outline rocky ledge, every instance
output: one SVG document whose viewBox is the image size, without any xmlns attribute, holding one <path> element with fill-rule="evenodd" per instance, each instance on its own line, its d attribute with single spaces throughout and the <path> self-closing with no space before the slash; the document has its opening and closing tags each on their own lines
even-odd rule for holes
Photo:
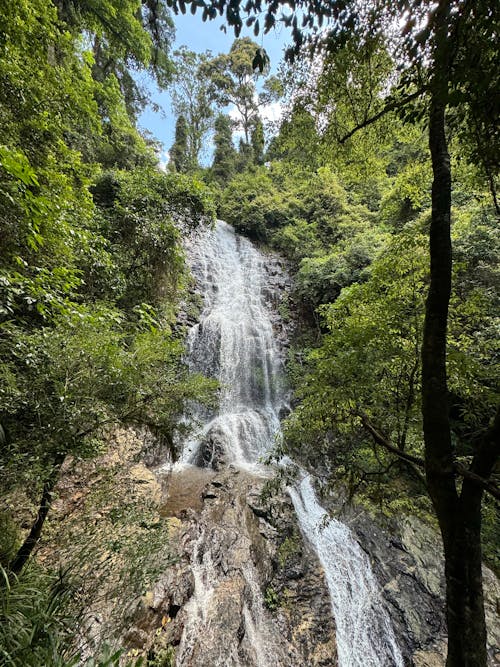
<svg viewBox="0 0 500 667">
<path fill-rule="evenodd" d="M 263 502 L 261 494 L 267 479 L 228 467 L 221 472 L 191 468 L 172 475 L 169 484 L 169 497 L 162 512 L 170 517 L 172 546 L 176 545 L 176 564 L 169 568 L 143 600 L 126 640 L 130 648 L 149 652 L 149 656 L 170 655 L 171 662 L 186 667 L 232 667 L 288 667 L 292 665 L 331 667 L 336 666 L 335 632 L 328 593 L 320 565 L 315 554 L 298 533 L 292 503 L 285 494 Z"/>
</svg>

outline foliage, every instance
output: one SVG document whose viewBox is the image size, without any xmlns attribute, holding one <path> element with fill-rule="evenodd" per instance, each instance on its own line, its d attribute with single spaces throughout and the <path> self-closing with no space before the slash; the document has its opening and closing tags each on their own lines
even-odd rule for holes
<svg viewBox="0 0 500 667">
<path fill-rule="evenodd" d="M 175 663 L 175 649 L 170 646 L 169 647 L 162 649 L 158 651 L 154 651 L 154 655 L 152 658 L 148 657 L 148 661 L 147 663 L 148 667 L 174 667 Z"/>
<path fill-rule="evenodd" d="M 269 586 L 266 589 L 264 596 L 264 603 L 267 609 L 273 611 L 277 609 L 280 605 L 280 598 L 278 594 L 273 587 Z"/>
<path fill-rule="evenodd" d="M 484 428 L 500 399 L 499 372 L 499 349 L 497 333 L 500 322 L 498 315 L 500 305 L 498 296 L 500 253 L 500 247 L 496 231 L 497 221 L 491 206 L 486 207 L 470 200 L 465 207 L 455 209 L 455 219 L 452 233 L 455 251 L 454 286 L 450 305 L 448 371 L 451 399 L 451 414 L 457 449 L 461 453 L 470 454 L 476 446 L 478 433 Z"/>
<path fill-rule="evenodd" d="M 175 129 L 175 139 L 170 151 L 170 164 L 174 170 L 181 173 L 185 173 L 188 169 L 190 164 L 188 153 L 188 128 L 186 118 L 181 114 L 177 119 Z"/>
<path fill-rule="evenodd" d="M 172 330 L 178 301 L 186 285 L 180 230 L 210 222 L 216 211 L 209 191 L 201 182 L 179 174 L 164 174 L 158 168 L 154 145 L 140 134 L 134 120 L 144 101 L 132 70 L 149 68 L 162 86 L 171 78 L 172 70 L 168 52 L 173 27 L 165 3 L 133 0 L 106 2 L 87 3 L 71 0 L 56 3 L 22 1 L 1 6 L 0 111 L 0 401 L 2 523 L 1 558 L 7 573 L 1 601 L 17 611 L 2 647 L 18 642 L 19 660 L 10 664 L 75 664 L 67 637 L 76 631 L 75 611 L 70 612 L 67 596 L 56 604 L 49 572 L 40 566 L 27 585 L 33 602 L 30 608 L 22 598 L 33 564 L 16 576 L 7 566 L 20 570 L 37 545 L 63 462 L 68 455 L 77 460 L 99 455 L 111 424 L 146 424 L 158 439 L 169 444 L 174 421 L 186 400 L 211 400 L 215 384 L 188 372 L 182 362 L 181 332 Z M 117 654 L 111 655 L 96 664 L 117 664 Z M 20 509 L 11 504 L 21 496 L 24 500 Z"/>
<path fill-rule="evenodd" d="M 280 126 L 278 134 L 272 138 L 268 149 L 268 157 L 272 160 L 285 159 L 300 168 L 314 170 L 320 166 L 320 139 L 313 114 L 305 108 L 302 100 L 292 102 L 292 107 L 286 114 Z"/>
<path fill-rule="evenodd" d="M 262 165 L 264 161 L 264 152 L 265 144 L 264 129 L 263 124 L 260 118 L 257 118 L 254 123 L 251 133 L 251 143 L 253 151 L 253 160 L 256 165 Z"/>
<path fill-rule="evenodd" d="M 93 76 L 97 81 L 104 82 L 109 75 L 113 75 L 119 83 L 120 90 L 128 112 L 134 120 L 147 101 L 147 94 L 138 86 L 130 70 L 146 69 L 151 73 L 160 87 L 165 88 L 172 79 L 173 68 L 169 53 L 174 32 L 172 20 L 166 3 L 162 1 L 140 0 L 120 0 L 119 7 L 108 0 L 92 3 L 83 2 L 79 0 L 66 0 L 57 4 L 60 22 L 73 34 L 87 34 L 91 42 L 94 61 L 93 68 Z"/>
<path fill-rule="evenodd" d="M 222 185 L 226 185 L 234 175 L 237 157 L 235 148 L 232 139 L 232 123 L 230 118 L 223 114 L 219 114 L 216 119 L 214 125 L 215 132 L 214 137 L 215 150 L 211 170 L 211 174 L 215 181 Z"/>
<path fill-rule="evenodd" d="M 370 277 L 364 284 L 355 284 L 342 290 L 335 303 L 322 308 L 327 331 L 319 348 L 312 351 L 308 358 L 310 373 L 297 389 L 301 404 L 287 421 L 284 440 L 294 451 L 306 437 L 329 462 L 348 474 L 360 475 L 384 465 L 385 454 L 379 451 L 375 457 L 369 452 L 373 446 L 362 433 L 360 418 L 366 415 L 403 450 L 419 445 L 419 347 L 421 338 L 426 272 L 425 237 L 408 234 L 394 240 L 372 265 Z M 335 443 L 335 434 L 339 434 L 344 437 Z M 360 449 L 353 448 L 353 437 Z"/>
<path fill-rule="evenodd" d="M 2 582 L 0 589 L 0 662 L 11 667 L 38 667 L 43 664 L 58 667 L 75 667 L 80 664 L 90 667 L 117 667 L 124 664 L 128 667 L 140 667 L 144 664 L 141 660 L 123 663 L 123 651 L 104 646 L 99 656 L 87 660 L 83 663 L 73 643 L 75 623 L 72 599 L 75 593 L 75 586 L 68 571 L 51 572 L 31 566 L 15 579 L 9 578 L 8 572 L 0 567 Z"/>
<path fill-rule="evenodd" d="M 135 167 L 154 166 L 157 162 L 153 147 L 138 131 L 123 99 L 118 80 L 114 75 L 108 75 L 102 83 L 96 83 L 95 97 L 98 103 L 99 113 L 101 117 L 102 133 L 99 141 L 90 139 L 90 148 L 94 143 L 94 150 L 90 152 L 84 148 L 84 154 L 90 159 L 97 161 L 105 168 L 114 168 L 131 169 Z"/>
<path fill-rule="evenodd" d="M 300 552 L 301 547 L 300 536 L 298 533 L 294 532 L 290 537 L 286 537 L 279 547 L 277 552 L 278 558 L 278 562 L 281 568 L 285 567 L 286 564 L 289 558 Z"/>
<path fill-rule="evenodd" d="M 198 163 L 204 140 L 213 123 L 214 110 L 217 94 L 216 88 L 210 77 L 205 76 L 210 54 L 197 54 L 183 47 L 175 53 L 175 63 L 176 71 L 172 99 L 173 109 L 178 118 L 184 118 L 185 122 L 186 146 L 186 167 L 180 170 L 176 164 L 177 171 L 194 170 L 198 167 Z"/>
<path fill-rule="evenodd" d="M 245 172 L 235 177 L 229 184 L 221 200 L 221 215 L 239 231 L 243 232 L 254 238 L 266 241 L 269 237 L 269 230 L 284 224 L 289 216 L 294 203 L 288 201 L 284 192 L 279 192 L 275 187 L 271 177 L 265 167 L 260 167 L 250 174 Z"/>
<path fill-rule="evenodd" d="M 421 157 L 420 161 L 412 161 L 403 168 L 399 167 L 397 175 L 393 179 L 392 187 L 384 194 L 381 203 L 381 217 L 386 224 L 396 229 L 400 228 L 420 213 L 428 208 L 430 204 L 429 193 L 429 188 L 431 177 L 429 162 Z"/>
<path fill-rule="evenodd" d="M 120 304 L 130 308 L 145 302 L 157 305 L 160 299 L 175 302 L 175 297 L 182 283 L 183 261 L 180 245 L 180 226 L 193 226 L 213 220 L 214 209 L 208 189 L 200 182 L 182 175 L 165 174 L 156 169 L 145 168 L 128 171 L 103 172 L 93 187 L 94 198 L 101 208 L 101 229 L 115 258 L 115 264 L 111 283 L 107 278 L 108 270 L 100 277 L 93 261 L 87 270 L 93 276 L 85 282 L 93 285 L 95 295 L 115 298 Z"/>
<path fill-rule="evenodd" d="M 205 76 L 209 77 L 214 87 L 214 94 L 220 106 L 225 107 L 231 104 L 235 106 L 239 115 L 237 123 L 244 133 L 245 144 L 250 144 L 251 130 L 258 118 L 258 112 L 259 106 L 270 101 L 272 94 L 273 86 L 269 85 L 264 95 L 259 99 L 256 87 L 256 80 L 263 72 L 255 72 L 253 61 L 258 45 L 249 38 L 245 36 L 234 41 L 228 54 L 221 54 L 207 61 L 203 69 Z"/>
<path fill-rule="evenodd" d="M 63 574 L 52 574 L 33 568 L 26 570 L 19 579 L 11 580 L 7 571 L 1 568 L 2 584 L 0 588 L 0 639 L 1 663 L 7 665 L 37 667 L 43 664 L 61 667 L 72 667 L 78 663 L 78 656 L 67 646 L 68 626 L 71 620 L 65 612 L 72 594 L 71 588 Z"/>
</svg>

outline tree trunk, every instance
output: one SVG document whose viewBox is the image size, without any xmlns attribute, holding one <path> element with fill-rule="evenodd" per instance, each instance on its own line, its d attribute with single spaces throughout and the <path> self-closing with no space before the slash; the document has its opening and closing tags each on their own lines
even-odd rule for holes
<svg viewBox="0 0 500 667">
<path fill-rule="evenodd" d="M 448 633 L 456 638 L 455 642 L 450 642 L 448 659 L 450 665 L 482 666 L 487 664 L 486 635 L 482 581 L 481 520 L 482 486 L 470 478 L 464 478 L 456 515 L 456 536 L 450 556 L 450 561 L 447 573 L 447 586 L 450 592 L 448 603 L 448 623 L 456 626 Z M 470 470 L 484 479 L 488 479 L 497 461 L 500 451 L 500 407 L 491 427 L 485 434 L 475 453 Z M 460 609 L 460 617 L 456 616 L 455 609 Z"/>
<path fill-rule="evenodd" d="M 30 557 L 41 536 L 42 529 L 51 506 L 52 500 L 52 494 L 59 477 L 59 473 L 65 457 L 61 455 L 56 460 L 49 476 L 44 484 L 38 512 L 37 516 L 28 535 L 19 549 L 16 555 L 9 565 L 10 571 L 15 574 L 19 574 Z"/>
<path fill-rule="evenodd" d="M 458 502 L 452 537 L 445 546 L 446 608 L 448 635 L 448 644 L 447 667 L 487 667 L 486 636 L 481 567 L 482 563 L 481 544 L 481 500 L 474 502 Z"/>
<path fill-rule="evenodd" d="M 482 589 L 480 532 L 482 491 L 479 486 L 469 490 L 471 482 L 464 481 L 461 496 L 457 491 L 453 467 L 454 459 L 449 416 L 446 362 L 447 323 L 451 286 L 452 257 L 450 231 L 451 201 L 451 170 L 445 128 L 445 114 L 448 91 L 449 59 L 448 26 L 448 3 L 442 0 L 435 14 L 435 37 L 429 123 L 429 146 L 431 154 L 433 174 L 432 197 L 432 214 L 430 230 L 430 285 L 427 299 L 422 348 L 422 408 L 425 451 L 426 481 L 439 523 L 444 545 L 446 584 L 446 613 L 448 632 L 448 646 L 447 667 L 486 667 L 486 635 Z"/>
</svg>

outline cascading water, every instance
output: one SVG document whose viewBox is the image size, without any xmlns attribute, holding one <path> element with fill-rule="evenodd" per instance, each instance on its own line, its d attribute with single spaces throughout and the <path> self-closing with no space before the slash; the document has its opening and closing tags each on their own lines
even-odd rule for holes
<svg viewBox="0 0 500 667">
<path fill-rule="evenodd" d="M 247 239 L 237 236 L 229 225 L 219 220 L 215 229 L 206 231 L 188 252 L 191 268 L 203 297 L 204 305 L 199 321 L 188 333 L 186 360 L 190 369 L 217 378 L 220 384 L 218 407 L 215 411 L 193 406 L 194 431 L 184 443 L 180 459 L 173 470 L 180 474 L 193 466 L 218 469 L 230 464 L 262 476 L 266 470 L 259 460 L 269 450 L 280 427 L 279 413 L 286 406 L 282 389 L 283 365 L 275 339 L 270 311 L 266 305 L 266 259 Z M 242 526 L 233 527 L 239 521 L 244 521 L 244 511 L 234 499 L 235 515 L 230 508 L 223 520 L 218 515 L 216 526 L 209 512 L 200 519 L 191 562 L 194 584 L 194 593 L 186 609 L 188 617 L 177 654 L 177 665 L 210 664 L 210 667 L 282 666 L 286 664 L 279 638 L 274 629 L 266 623 L 263 598 L 257 570 L 249 555 L 252 545 Z M 224 612 L 232 617 L 225 622 L 230 625 L 239 612 L 242 617 L 232 644 L 210 641 L 209 634 L 216 636 Z M 232 550 L 227 563 L 224 551 Z"/>
<path fill-rule="evenodd" d="M 337 520 L 330 518 L 318 502 L 310 478 L 306 475 L 298 486 L 289 490 L 301 528 L 308 539 L 313 544 L 324 569 L 331 600 L 333 614 L 335 619 L 338 657 L 340 667 L 403 667 L 403 659 L 395 639 L 391 623 L 381 597 L 381 592 L 372 570 L 368 557 L 362 550 L 349 528 Z"/>
<path fill-rule="evenodd" d="M 261 474 L 264 467 L 258 461 L 272 447 L 275 435 L 279 432 L 279 414 L 287 406 L 282 378 L 283 366 L 273 329 L 271 310 L 266 302 L 270 295 L 266 270 L 267 260 L 248 240 L 238 236 L 228 224 L 220 222 L 197 241 L 189 254 L 190 264 L 204 299 L 204 306 L 199 322 L 188 332 L 187 361 L 191 369 L 217 378 L 221 384 L 219 407 L 215 413 L 196 407 L 194 418 L 197 424 L 193 435 L 184 443 L 178 471 L 193 465 L 217 468 L 229 464 Z M 302 532 L 313 546 L 324 569 L 337 629 L 338 658 L 340 667 L 402 667 L 403 661 L 369 561 L 346 526 L 328 517 L 317 501 L 310 479 L 306 475 L 299 485 L 289 490 Z M 178 656 L 178 665 L 189 664 L 196 649 L 196 636 L 207 631 L 218 618 L 207 619 L 206 609 L 211 605 L 216 607 L 218 585 L 222 585 L 208 545 L 219 542 L 216 527 L 201 526 L 194 550 L 193 569 L 195 588 Z M 247 594 L 243 609 L 244 634 L 253 648 L 253 657 L 243 659 L 231 649 L 222 657 L 212 658 L 214 665 L 255 665 L 265 667 L 289 664 L 278 647 L 279 640 L 265 624 L 263 605 L 254 565 L 250 563 L 242 568 Z"/>
<path fill-rule="evenodd" d="M 199 323 L 191 328 L 187 341 L 187 360 L 191 369 L 217 378 L 222 386 L 217 414 L 198 408 L 194 419 L 201 425 L 183 447 L 180 464 L 211 465 L 215 457 L 222 457 L 226 463 L 236 463 L 239 467 L 254 468 L 261 456 L 268 451 L 279 428 L 279 413 L 285 404 L 282 388 L 282 363 L 276 343 L 269 311 L 265 304 L 266 282 L 266 259 L 248 240 L 236 235 L 231 227 L 219 220 L 216 228 L 208 232 L 195 245 L 190 254 L 191 267 L 204 297 L 204 306 Z"/>
</svg>

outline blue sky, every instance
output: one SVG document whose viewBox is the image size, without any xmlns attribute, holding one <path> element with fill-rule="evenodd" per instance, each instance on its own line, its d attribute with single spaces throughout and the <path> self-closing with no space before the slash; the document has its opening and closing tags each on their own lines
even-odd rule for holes
<svg viewBox="0 0 500 667">
<path fill-rule="evenodd" d="M 176 37 L 173 50 L 185 44 L 191 50 L 198 52 L 210 50 L 215 54 L 223 52 L 228 52 L 234 39 L 234 33 L 228 27 L 227 34 L 219 29 L 224 20 L 220 17 L 212 21 L 202 22 L 200 13 L 194 16 L 189 12 L 185 15 L 173 16 L 176 28 Z M 162 160 L 166 158 L 166 152 L 171 147 L 174 138 L 175 120 L 171 110 L 170 95 L 168 91 L 160 92 L 150 78 L 143 75 L 139 80 L 146 85 L 154 102 L 159 105 L 160 110 L 156 112 L 149 106 L 141 115 L 139 121 L 140 127 L 150 132 L 154 137 L 162 142 L 164 148 Z M 282 57 L 284 47 L 287 42 L 287 32 L 283 27 L 280 31 L 273 31 L 266 35 L 254 36 L 251 30 L 243 30 L 241 36 L 249 36 L 266 49 L 271 61 L 271 72 L 276 73 L 277 67 Z"/>
</svg>

